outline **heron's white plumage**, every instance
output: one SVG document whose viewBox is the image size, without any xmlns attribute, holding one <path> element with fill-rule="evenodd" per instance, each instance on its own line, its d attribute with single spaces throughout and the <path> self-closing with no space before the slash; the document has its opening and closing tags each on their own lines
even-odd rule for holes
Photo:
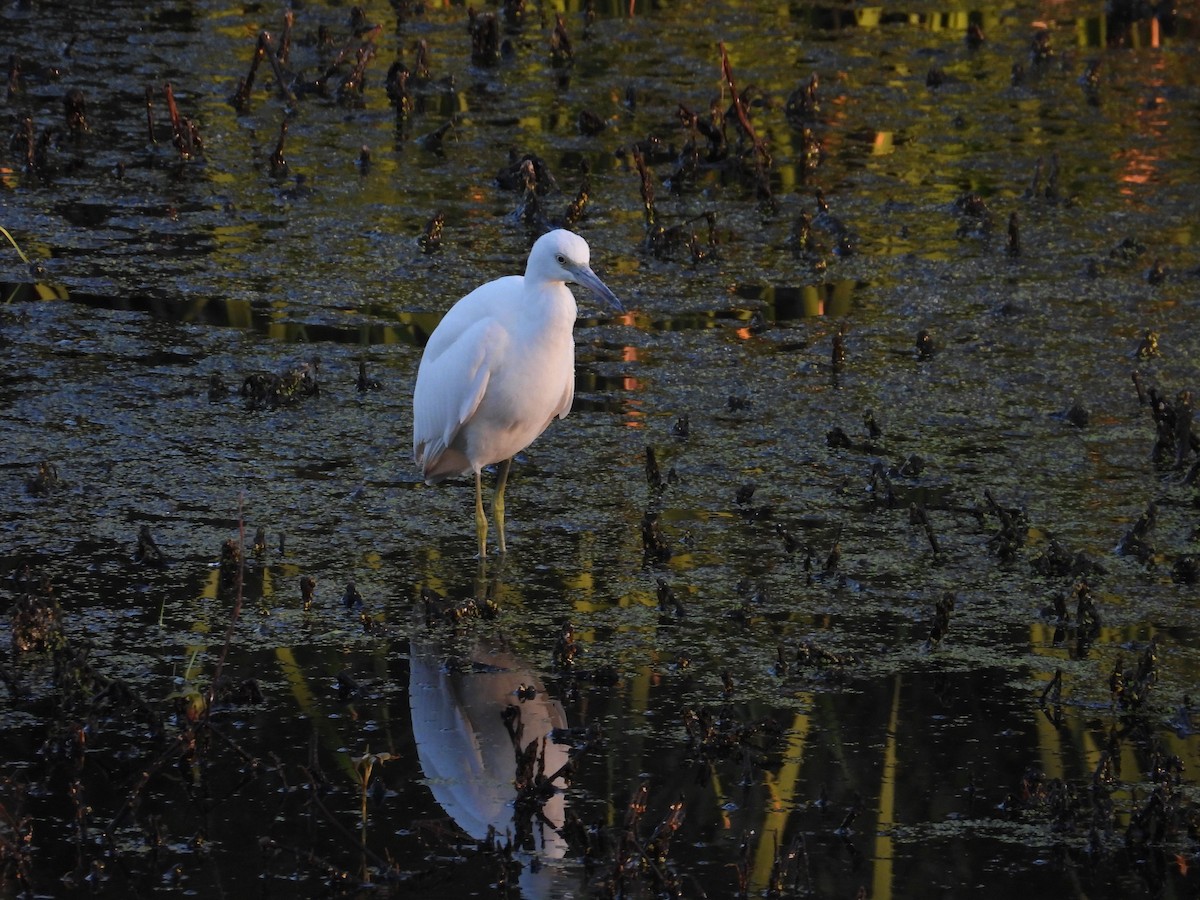
<svg viewBox="0 0 1200 900">
<path fill-rule="evenodd" d="M 414 398 L 414 454 L 428 482 L 468 473 L 509 458 L 529 445 L 555 417 L 567 415 L 573 398 L 575 299 L 563 282 L 529 281 L 529 276 L 508 276 L 481 286 L 458 302 L 437 327 L 421 360 Z"/>
<path fill-rule="evenodd" d="M 474 289 L 451 308 L 431 335 L 420 362 L 413 400 L 413 455 L 427 483 L 474 472 L 477 478 L 483 467 L 509 459 L 535 440 L 554 418 L 568 415 L 574 396 L 574 325 L 578 306 L 566 282 L 583 284 L 620 309 L 618 300 L 589 267 L 590 248 L 580 236 L 558 229 L 540 237 L 532 248 L 524 276 L 505 276 Z M 497 521 L 503 550 L 503 521 Z M 502 482 L 497 497 L 502 503 Z"/>
</svg>

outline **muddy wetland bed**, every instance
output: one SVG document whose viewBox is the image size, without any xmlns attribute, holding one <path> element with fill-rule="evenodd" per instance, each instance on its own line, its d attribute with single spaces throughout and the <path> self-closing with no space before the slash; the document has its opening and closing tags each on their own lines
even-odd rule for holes
<svg viewBox="0 0 1200 900">
<path fill-rule="evenodd" d="M 1200 362 L 1200 25 L 1186 3 L 984 1 L 969 6 L 776 3 L 371 3 L 7 2 L 0 7 L 4 124 L 0 155 L 0 839 L 0 896 L 799 897 L 1195 897 L 1200 889 L 1200 478 L 1200 428 L 1192 419 Z M 508 554 L 477 560 L 470 478 L 426 487 L 411 459 L 411 394 L 422 346 L 450 303 L 484 280 L 521 271 L 533 239 L 552 226 L 576 230 L 627 312 L 615 315 L 579 291 L 575 408 L 517 459 L 508 491 Z"/>
</svg>

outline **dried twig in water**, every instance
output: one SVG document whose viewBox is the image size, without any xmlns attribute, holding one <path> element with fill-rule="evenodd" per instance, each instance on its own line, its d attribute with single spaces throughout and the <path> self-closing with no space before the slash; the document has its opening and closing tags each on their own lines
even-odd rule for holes
<svg viewBox="0 0 1200 900">
<path fill-rule="evenodd" d="M 771 165 L 771 158 L 764 143 L 757 135 L 750 121 L 742 99 L 737 90 L 728 56 L 723 41 L 719 45 L 721 56 L 721 63 L 723 76 L 730 91 L 732 104 L 740 124 L 752 142 L 759 163 L 764 171 L 769 169 Z"/>
</svg>

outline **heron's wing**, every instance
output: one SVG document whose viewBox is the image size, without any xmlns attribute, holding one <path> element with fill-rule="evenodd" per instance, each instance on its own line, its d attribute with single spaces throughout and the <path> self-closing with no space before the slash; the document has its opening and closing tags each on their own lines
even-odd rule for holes
<svg viewBox="0 0 1200 900">
<path fill-rule="evenodd" d="M 510 314 L 514 299 L 521 295 L 523 280 L 522 276 L 507 276 L 485 284 L 473 290 L 456 302 L 441 320 L 431 335 L 424 350 L 423 359 L 436 359 L 454 347 L 458 353 L 457 346 L 467 331 L 485 320 L 501 319 Z"/>
<path fill-rule="evenodd" d="M 571 360 L 562 397 L 551 419 L 555 417 L 563 419 L 568 415 L 572 407 L 573 403 L 575 381 L 574 376 L 574 368 L 573 343 Z"/>
<path fill-rule="evenodd" d="M 491 352 L 504 341 L 504 328 L 493 319 L 481 319 L 460 333 L 458 339 L 435 356 L 425 353 L 419 367 L 413 402 L 413 439 L 414 459 L 422 466 L 426 478 L 445 477 L 470 470 L 470 465 L 459 452 L 461 467 L 447 468 L 437 466 L 442 456 L 452 447 L 460 429 L 475 413 L 486 391 L 491 371 L 488 361 Z"/>
</svg>

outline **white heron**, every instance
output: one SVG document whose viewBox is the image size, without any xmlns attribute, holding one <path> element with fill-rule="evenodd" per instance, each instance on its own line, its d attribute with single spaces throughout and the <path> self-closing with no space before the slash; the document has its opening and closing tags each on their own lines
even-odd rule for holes
<svg viewBox="0 0 1200 900">
<path fill-rule="evenodd" d="M 483 507 L 481 469 L 500 462 L 493 502 L 499 552 L 505 554 L 504 491 L 513 456 L 531 444 L 555 418 L 564 418 L 570 410 L 574 394 L 574 326 L 578 306 L 567 282 L 584 285 L 617 310 L 623 309 L 618 299 L 589 267 L 590 253 L 586 240 L 567 230 L 554 230 L 537 239 L 531 250 L 524 276 L 506 276 L 481 285 L 454 304 L 431 335 L 420 362 L 413 398 L 413 452 L 427 484 L 474 472 L 476 495 L 476 526 L 480 559 L 486 558 L 487 519 Z"/>
</svg>

